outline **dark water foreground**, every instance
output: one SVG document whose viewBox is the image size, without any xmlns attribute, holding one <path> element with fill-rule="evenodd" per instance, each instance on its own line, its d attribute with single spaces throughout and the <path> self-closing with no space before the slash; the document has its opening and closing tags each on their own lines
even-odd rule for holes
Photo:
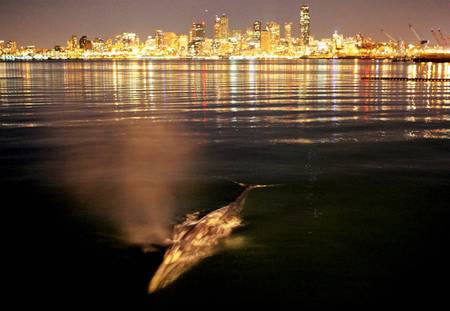
<svg viewBox="0 0 450 311">
<path fill-rule="evenodd" d="M 0 190 L 7 242 L 3 249 L 13 276 L 7 283 L 20 293 L 20 302 L 62 306 L 78 305 L 89 306 L 88 300 L 103 306 L 124 304 L 130 308 L 163 309 L 175 305 L 213 308 L 223 306 L 295 305 L 298 309 L 346 306 L 363 308 L 424 306 L 429 308 L 447 301 L 449 273 L 450 211 L 449 207 L 450 165 L 450 84 L 400 81 L 362 81 L 361 77 L 367 75 L 449 78 L 449 64 L 428 65 L 361 61 L 305 61 L 295 62 L 152 62 L 18 63 L 0 64 Z M 194 211 L 209 212 L 230 202 L 242 191 L 232 180 L 282 186 L 252 191 L 241 214 L 245 224 L 224 241 L 221 251 L 198 264 L 169 287 L 148 296 L 147 285 L 162 259 L 164 248 L 145 253 L 140 242 L 156 243 L 160 231 L 181 220 L 185 213 Z"/>
</svg>

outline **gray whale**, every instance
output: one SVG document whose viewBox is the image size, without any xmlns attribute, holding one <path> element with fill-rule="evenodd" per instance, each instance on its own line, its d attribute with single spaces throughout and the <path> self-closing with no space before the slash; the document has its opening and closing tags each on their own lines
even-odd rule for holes
<svg viewBox="0 0 450 311">
<path fill-rule="evenodd" d="M 270 185 L 252 185 L 240 184 L 243 188 L 243 190 L 234 201 L 227 205 L 211 212 L 200 218 L 197 213 L 187 215 L 184 222 L 175 226 L 173 232 L 171 244 L 166 251 L 162 262 L 151 280 L 147 292 L 152 293 L 167 286 L 173 282 L 181 275 L 197 263 L 203 259 L 214 254 L 220 241 L 231 234 L 234 229 L 242 224 L 242 220 L 239 215 L 251 190 L 258 188 L 268 187 Z"/>
</svg>

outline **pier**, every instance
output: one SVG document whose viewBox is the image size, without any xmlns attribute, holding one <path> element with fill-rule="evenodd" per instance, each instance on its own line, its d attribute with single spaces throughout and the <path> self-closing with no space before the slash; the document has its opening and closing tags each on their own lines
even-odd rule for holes
<svg viewBox="0 0 450 311">
<path fill-rule="evenodd" d="M 369 76 L 365 76 L 360 79 L 365 80 L 388 80 L 407 81 L 414 81 L 433 82 L 450 82 L 450 78 L 417 78 L 397 77 L 381 77 Z"/>
</svg>

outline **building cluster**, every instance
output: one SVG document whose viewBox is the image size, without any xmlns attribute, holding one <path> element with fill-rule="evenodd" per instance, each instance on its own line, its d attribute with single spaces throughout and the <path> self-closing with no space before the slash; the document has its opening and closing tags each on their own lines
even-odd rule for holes
<svg viewBox="0 0 450 311">
<path fill-rule="evenodd" d="M 311 36 L 311 23 L 310 10 L 307 5 L 301 5 L 298 14 L 298 21 L 295 25 L 291 22 L 279 23 L 275 21 L 263 22 L 256 19 L 251 26 L 244 30 L 230 29 L 229 17 L 224 14 L 215 17 L 212 38 L 207 37 L 206 22 L 193 22 L 187 34 L 178 34 L 161 30 L 157 30 L 143 41 L 134 33 L 125 33 L 118 35 L 114 38 L 105 40 L 101 38 L 90 39 L 86 36 L 79 37 L 72 35 L 65 46 L 56 46 L 51 49 L 39 49 L 34 46 L 18 47 L 14 41 L 0 41 L 0 56 L 2 60 L 63 59 L 137 58 L 302 58 L 352 58 L 356 57 L 375 58 L 391 58 L 417 53 L 423 47 L 411 45 L 399 47 L 398 42 L 376 42 L 370 38 L 360 34 L 350 37 L 346 37 L 336 32 L 329 38 L 317 40 Z M 298 37 L 293 36 L 293 27 L 298 27 Z"/>
</svg>

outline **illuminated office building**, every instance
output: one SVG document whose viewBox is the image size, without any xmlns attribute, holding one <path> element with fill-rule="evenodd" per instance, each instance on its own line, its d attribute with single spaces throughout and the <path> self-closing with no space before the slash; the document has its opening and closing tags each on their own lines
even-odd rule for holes
<svg viewBox="0 0 450 311">
<path fill-rule="evenodd" d="M 156 51 L 157 49 L 156 38 L 155 40 L 154 36 L 148 36 L 147 39 L 144 44 L 144 47 L 147 53 L 149 52 L 152 53 Z"/>
<path fill-rule="evenodd" d="M 267 30 L 262 30 L 260 33 L 260 46 L 261 50 L 265 52 L 269 52 L 271 48 L 271 39 L 270 32 Z"/>
<path fill-rule="evenodd" d="M 216 16 L 214 26 L 214 39 L 219 40 L 227 39 L 229 36 L 229 22 L 228 17 L 224 14 L 221 15 L 223 16 Z"/>
<path fill-rule="evenodd" d="M 203 22 L 199 23 L 195 23 L 195 21 L 192 25 L 189 35 L 190 35 L 190 43 L 198 42 L 202 42 L 205 41 L 206 34 L 205 27 L 205 23 Z"/>
<path fill-rule="evenodd" d="M 180 35 L 177 40 L 178 50 L 179 55 L 184 56 L 185 56 L 188 50 L 189 43 L 189 39 L 187 35 Z"/>
<path fill-rule="evenodd" d="M 267 30 L 269 33 L 270 43 L 271 49 L 275 50 L 277 46 L 278 47 L 280 40 L 280 26 L 277 22 L 271 21 L 267 23 Z"/>
<path fill-rule="evenodd" d="M 164 43 L 164 34 L 162 30 L 156 30 L 155 35 L 155 37 L 156 45 L 158 49 L 163 47 Z"/>
<path fill-rule="evenodd" d="M 93 45 L 91 41 L 86 37 L 88 36 L 82 36 L 79 41 L 79 45 L 80 49 L 87 50 L 91 50 L 93 49 Z"/>
<path fill-rule="evenodd" d="M 206 37 L 206 26 L 204 22 L 202 22 L 198 23 L 194 22 L 190 30 L 189 37 L 189 47 L 190 53 L 196 55 L 201 54 L 202 46 L 205 41 Z"/>
<path fill-rule="evenodd" d="M 17 51 L 17 43 L 15 41 L 11 40 L 10 40 L 6 42 L 6 48 L 9 52 L 10 53 L 16 53 Z"/>
<path fill-rule="evenodd" d="M 101 38 L 96 37 L 92 42 L 93 48 L 93 50 L 98 52 L 102 52 L 106 51 L 106 48 L 105 41 Z"/>
<path fill-rule="evenodd" d="M 172 49 L 176 49 L 178 46 L 178 36 L 173 32 L 165 32 L 163 35 L 163 44 L 164 46 Z"/>
<path fill-rule="evenodd" d="M 290 44 L 292 41 L 292 23 L 290 22 L 286 22 L 284 25 L 285 39 L 288 44 Z"/>
<path fill-rule="evenodd" d="M 138 36 L 134 33 L 123 33 L 120 35 L 116 36 L 116 42 L 119 48 L 129 48 L 134 47 L 139 45 L 139 40 Z"/>
<path fill-rule="evenodd" d="M 78 39 L 76 35 L 72 35 L 70 39 L 67 42 L 67 46 L 68 50 L 72 51 L 77 49 L 79 48 L 79 44 Z"/>
<path fill-rule="evenodd" d="M 218 40 L 221 39 L 221 28 L 220 17 L 216 15 L 214 25 L 214 39 Z"/>
<path fill-rule="evenodd" d="M 221 19 L 221 35 L 222 39 L 227 39 L 229 35 L 229 22 L 228 17 L 224 14 L 223 14 L 220 19 Z"/>
<path fill-rule="evenodd" d="M 260 41 L 261 40 L 262 22 L 257 20 L 253 22 L 253 30 L 256 41 Z"/>
<path fill-rule="evenodd" d="M 299 38 L 302 45 L 309 45 L 310 33 L 310 15 L 309 6 L 305 5 L 302 5 L 300 9 L 300 22 L 299 20 L 300 27 L 300 34 Z"/>
</svg>

